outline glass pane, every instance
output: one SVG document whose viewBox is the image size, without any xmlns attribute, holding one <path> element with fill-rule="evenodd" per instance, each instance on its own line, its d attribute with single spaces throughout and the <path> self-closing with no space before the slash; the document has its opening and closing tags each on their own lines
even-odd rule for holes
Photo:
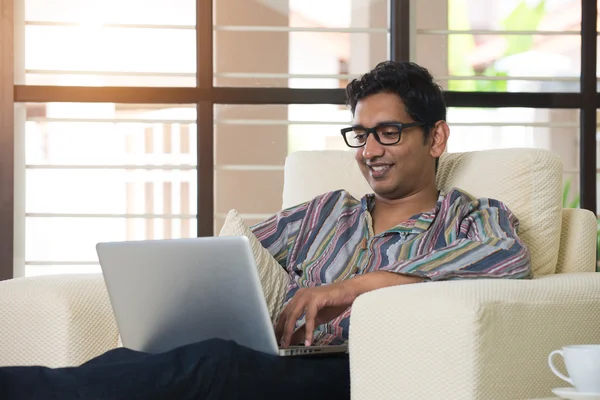
<svg viewBox="0 0 600 400">
<path fill-rule="evenodd" d="M 307 28 L 323 27 L 328 28 L 372 28 L 387 29 L 389 25 L 388 19 L 389 9 L 388 0 L 329 0 L 325 1 L 319 0 L 214 0 L 215 20 L 217 25 L 256 26 L 285 26 Z"/>
<path fill-rule="evenodd" d="M 475 79 L 468 79 L 474 77 L 467 77 L 461 76 L 450 79 L 435 79 L 445 90 L 460 91 L 497 92 L 580 92 L 580 77 L 549 77 L 538 79 L 527 79 L 527 77 L 521 76 L 511 79 L 510 77 L 498 76 L 488 79 L 482 76 L 476 76 Z"/>
<path fill-rule="evenodd" d="M 579 91 L 581 40 L 579 35 L 581 16 L 581 0 L 540 1 L 442 0 L 426 0 L 417 2 L 416 19 L 417 31 L 414 61 L 429 68 L 445 89 L 457 91 L 482 91 L 515 92 L 522 91 L 545 92 L 555 91 L 566 92 Z M 434 7 L 439 10 L 439 14 L 433 17 L 429 11 Z M 477 80 L 469 80 L 472 75 Z"/>
<path fill-rule="evenodd" d="M 225 214 L 232 209 L 237 209 L 240 213 L 261 214 L 278 211 L 281 207 L 282 192 L 283 186 L 283 168 L 276 170 L 236 170 L 230 171 L 217 169 L 215 172 L 215 188 L 216 210 L 217 214 Z"/>
<path fill-rule="evenodd" d="M 566 168 L 578 166 L 579 116 L 579 110 L 516 108 L 500 108 L 496 109 L 474 108 L 452 108 L 448 109 L 447 121 L 450 127 L 450 136 L 448 146 L 448 151 L 452 152 L 473 151 L 500 148 L 516 148 L 520 147 L 543 148 L 553 151 L 559 154 L 564 153 L 563 162 Z"/>
<path fill-rule="evenodd" d="M 281 208 L 283 185 L 283 169 L 286 156 L 293 151 L 335 149 L 349 150 L 344 143 L 339 130 L 350 124 L 351 114 L 345 106 L 324 104 L 308 105 L 216 105 L 215 110 L 215 222 L 215 230 L 218 231 L 227 212 L 233 208 L 246 215 L 245 219 L 254 223 L 264 219 Z"/>
<path fill-rule="evenodd" d="M 286 155 L 294 151 L 331 149 L 348 150 L 340 133 L 341 128 L 349 126 L 352 119 L 350 111 L 343 105 L 318 104 L 310 105 L 290 104 L 292 105 L 216 105 L 215 110 L 216 165 L 270 165 L 283 166 Z M 260 151 L 246 151 L 250 148 L 260 149 Z"/>
<path fill-rule="evenodd" d="M 62 0 L 60 7 L 54 2 L 38 0 L 25 0 L 25 30 L 22 34 L 25 40 L 25 71 L 17 71 L 17 75 L 25 73 L 25 84 L 42 85 L 122 86 L 195 86 L 196 59 L 195 2 L 191 0 L 177 1 L 155 0 L 149 3 L 139 0 L 124 2 L 111 1 L 107 2 Z"/>
<path fill-rule="evenodd" d="M 26 125 L 26 163 L 32 165 L 108 165 L 112 166 L 125 165 L 154 165 L 173 164 L 191 166 L 196 164 L 196 107 L 192 105 L 130 105 L 107 103 L 36 103 L 26 105 L 27 120 Z"/>
<path fill-rule="evenodd" d="M 106 169 L 27 169 L 26 174 L 26 213 L 103 214 L 177 214 L 196 215 L 196 170 L 140 170 Z"/>
<path fill-rule="evenodd" d="M 76 23 L 88 22 L 114 24 L 158 24 L 182 26 L 195 26 L 195 0 L 104 0 L 100 2 L 95 0 L 25 0 L 25 17 L 27 21 L 65 22 Z"/>
<path fill-rule="evenodd" d="M 440 29 L 439 20 L 443 19 L 450 30 L 464 30 L 468 29 L 485 30 L 527 31 L 535 30 L 544 31 L 571 31 L 578 32 L 581 28 L 581 0 L 431 0 L 420 0 L 416 5 L 418 14 L 423 13 L 435 6 L 440 13 L 433 19 L 426 19 L 424 14 L 417 20 L 419 29 Z"/>
<path fill-rule="evenodd" d="M 55 262 L 59 264 L 63 262 L 98 262 L 95 246 L 97 242 L 192 237 L 196 236 L 196 219 L 129 218 L 49 217 L 26 217 L 26 262 Z"/>
<path fill-rule="evenodd" d="M 579 79 L 580 67 L 581 41 L 580 36 L 538 35 L 485 35 L 486 41 L 475 45 L 475 35 L 459 34 L 445 34 L 443 35 L 417 35 L 416 61 L 427 67 L 445 89 L 456 91 L 485 91 L 508 92 L 530 91 L 535 92 L 563 91 L 568 92 L 579 91 L 580 85 Z M 522 41 L 523 48 L 515 53 L 510 50 L 510 41 Z M 434 62 L 430 54 L 441 54 L 446 63 Z"/>
<path fill-rule="evenodd" d="M 340 129 L 351 125 L 352 115 L 350 111 L 346 106 L 340 105 L 294 105 L 290 107 L 290 116 L 293 121 L 298 121 L 299 123 L 290 125 L 289 130 L 289 135 L 288 152 L 314 150 L 342 150 L 353 151 L 345 143 L 341 134 Z"/>
<path fill-rule="evenodd" d="M 289 2 L 248 0 L 215 0 L 216 17 L 215 24 L 215 84 L 219 86 L 248 86 L 330 88 L 345 87 L 347 80 L 363 73 L 379 62 L 389 57 L 388 12 L 388 1 L 380 0 L 355 2 L 348 0 L 337 0 L 329 2 L 306 1 L 294 0 Z"/>
<path fill-rule="evenodd" d="M 160 105 L 56 103 L 22 104 L 25 116 L 25 162 L 26 262 L 79 262 L 96 260 L 94 245 L 99 241 L 112 240 L 133 240 L 190 237 L 196 236 L 197 181 L 196 176 L 196 108 L 192 105 Z M 43 265 L 35 273 L 56 273 L 53 265 Z"/>
</svg>

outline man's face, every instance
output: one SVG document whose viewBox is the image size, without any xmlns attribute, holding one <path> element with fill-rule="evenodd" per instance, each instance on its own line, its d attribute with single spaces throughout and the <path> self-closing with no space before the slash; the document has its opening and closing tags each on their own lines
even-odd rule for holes
<svg viewBox="0 0 600 400">
<path fill-rule="evenodd" d="M 380 145 L 371 133 L 364 146 L 356 149 L 355 156 L 362 173 L 375 193 L 381 198 L 392 200 L 401 198 L 409 195 L 432 183 L 431 180 L 435 181 L 435 164 L 431 145 L 432 139 L 424 140 L 424 133 L 422 127 L 403 128 L 399 143 L 392 145 Z M 398 95 L 390 93 L 379 93 L 366 97 L 358 102 L 354 114 L 353 125 L 360 125 L 366 128 L 372 128 L 383 122 L 409 123 L 422 121 L 415 121 L 407 114 L 404 104 Z"/>
</svg>

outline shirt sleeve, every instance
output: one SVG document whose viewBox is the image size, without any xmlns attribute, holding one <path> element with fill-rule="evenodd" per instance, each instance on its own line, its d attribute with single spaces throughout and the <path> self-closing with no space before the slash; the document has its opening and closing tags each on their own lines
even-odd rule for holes
<svg viewBox="0 0 600 400">
<path fill-rule="evenodd" d="M 283 268 L 287 269 L 288 257 L 300 230 L 303 220 L 307 213 L 310 202 L 307 202 L 281 211 L 275 214 L 266 220 L 251 227 L 250 228 L 262 245 L 277 261 Z"/>
<path fill-rule="evenodd" d="M 428 253 L 381 268 L 381 270 L 422 277 L 432 281 L 472 278 L 504 278 L 527 279 L 532 277 L 530 254 L 529 250 L 517 234 L 519 222 L 509 209 L 499 201 L 488 199 L 478 199 L 465 206 L 467 211 L 459 214 L 445 225 L 445 246 L 433 250 Z"/>
</svg>

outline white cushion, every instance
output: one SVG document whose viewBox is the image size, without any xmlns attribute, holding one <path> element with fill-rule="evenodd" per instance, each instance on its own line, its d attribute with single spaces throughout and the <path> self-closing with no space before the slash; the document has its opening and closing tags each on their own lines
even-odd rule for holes
<svg viewBox="0 0 600 400">
<path fill-rule="evenodd" d="M 533 270 L 537 276 L 555 273 L 559 248 L 562 205 L 562 165 L 559 157 L 551 152 L 540 149 L 503 149 L 463 153 L 445 153 L 441 158 L 437 176 L 438 186 L 443 192 L 455 186 L 477 197 L 485 197 L 494 198 L 503 202 L 513 211 L 520 221 L 519 234 L 531 250 Z M 371 190 L 356 164 L 353 151 L 313 151 L 291 153 L 286 160 L 283 200 L 284 208 L 309 200 L 318 195 L 332 190 L 345 189 L 358 199 Z"/>
<path fill-rule="evenodd" d="M 365 194 L 371 192 L 371 188 L 362 175 L 355 160 L 353 151 L 302 151 L 289 154 L 286 159 L 284 172 L 283 209 L 305 202 L 323 193 L 340 189 L 344 189 L 356 198 L 360 198 Z"/>
<path fill-rule="evenodd" d="M 283 303 L 288 282 L 288 276 L 286 272 L 283 268 L 262 245 L 249 228 L 236 210 L 231 210 L 228 214 L 223 226 L 220 232 L 219 236 L 244 236 L 248 238 L 250 242 L 251 248 L 255 261 L 271 318 L 275 322 L 279 315 L 281 306 Z"/>
</svg>

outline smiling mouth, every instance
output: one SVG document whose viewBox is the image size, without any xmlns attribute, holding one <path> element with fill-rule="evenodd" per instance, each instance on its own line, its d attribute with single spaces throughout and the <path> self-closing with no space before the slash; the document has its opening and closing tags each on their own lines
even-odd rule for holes
<svg viewBox="0 0 600 400">
<path fill-rule="evenodd" d="M 374 166 L 369 165 L 369 168 L 373 171 L 380 172 L 385 171 L 391 168 L 392 165 L 390 164 L 386 165 L 382 165 Z"/>
<path fill-rule="evenodd" d="M 384 176 L 391 168 L 394 164 L 384 164 L 380 165 L 368 165 L 371 175 L 374 178 L 380 178 Z"/>
</svg>

